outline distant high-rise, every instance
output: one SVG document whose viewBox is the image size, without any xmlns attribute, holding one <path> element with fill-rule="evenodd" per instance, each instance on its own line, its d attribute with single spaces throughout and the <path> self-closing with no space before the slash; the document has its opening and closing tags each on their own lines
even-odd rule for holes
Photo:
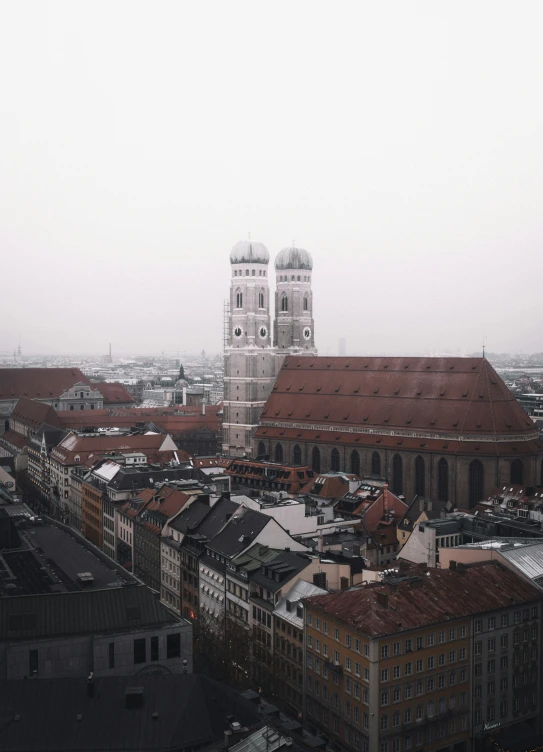
<svg viewBox="0 0 543 752">
<path fill-rule="evenodd" d="M 338 354 L 340 357 L 344 357 L 347 355 L 346 340 L 345 338 L 339 338 L 338 345 Z"/>
</svg>

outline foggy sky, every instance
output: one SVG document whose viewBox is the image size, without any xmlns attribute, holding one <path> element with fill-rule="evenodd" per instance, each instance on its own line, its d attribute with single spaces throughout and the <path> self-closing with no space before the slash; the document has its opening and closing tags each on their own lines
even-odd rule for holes
<svg viewBox="0 0 543 752">
<path fill-rule="evenodd" d="M 490 351 L 543 351 L 541 289 L 543 274 L 543 54 L 540 36 L 543 8 L 541 2 L 273 2 L 23 2 L 0 3 L 0 353 L 14 351 L 20 333 L 23 352 L 105 353 L 112 340 L 114 353 L 158 353 L 162 351 L 219 352 L 222 342 L 222 304 L 230 285 L 229 249 L 249 232 L 268 247 L 272 258 L 293 240 L 313 254 L 316 345 L 322 354 L 337 352 L 338 337 L 346 337 L 348 352 L 392 354 L 479 350 L 484 333 Z"/>
</svg>

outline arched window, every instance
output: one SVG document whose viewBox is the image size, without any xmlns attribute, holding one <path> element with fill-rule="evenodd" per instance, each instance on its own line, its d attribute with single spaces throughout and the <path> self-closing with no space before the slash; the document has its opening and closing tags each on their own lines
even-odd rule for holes
<svg viewBox="0 0 543 752">
<path fill-rule="evenodd" d="M 302 463 L 302 456 L 301 449 L 299 445 L 295 445 L 293 449 L 293 463 L 296 465 L 301 465 Z"/>
<path fill-rule="evenodd" d="M 307 296 L 304 296 L 303 301 L 303 310 L 306 311 L 308 310 L 308 300 Z"/>
<path fill-rule="evenodd" d="M 478 503 L 483 498 L 484 492 L 484 468 L 482 464 L 479 460 L 473 460 L 469 466 L 469 502 L 470 506 Z"/>
<path fill-rule="evenodd" d="M 335 472 L 338 472 L 340 468 L 340 456 L 339 451 L 335 448 L 334 448 L 331 453 L 331 470 Z"/>
<path fill-rule="evenodd" d="M 236 294 L 236 308 L 242 308 L 243 302 L 243 297 L 242 292 L 238 290 Z"/>
<path fill-rule="evenodd" d="M 283 461 L 283 448 L 281 444 L 277 443 L 275 446 L 275 462 L 280 463 L 284 462 Z"/>
<path fill-rule="evenodd" d="M 523 461 L 517 458 L 511 463 L 510 474 L 510 483 L 512 484 L 523 485 Z"/>
<path fill-rule="evenodd" d="M 267 453 L 265 444 L 261 441 L 258 445 L 258 456 L 260 457 L 264 457 Z"/>
<path fill-rule="evenodd" d="M 419 454 L 415 461 L 415 494 L 421 496 L 425 496 L 425 463 L 423 458 Z"/>
<path fill-rule="evenodd" d="M 392 467 L 392 490 L 394 494 L 402 494 L 403 490 L 403 462 L 401 457 L 397 454 L 393 456 Z"/>
<path fill-rule="evenodd" d="M 312 451 L 312 468 L 316 473 L 320 473 L 321 465 L 321 459 L 320 452 L 319 448 L 315 446 Z"/>
<path fill-rule="evenodd" d="M 360 455 L 356 450 L 352 450 L 350 457 L 350 472 L 355 475 L 360 476 Z"/>
<path fill-rule="evenodd" d="M 259 308 L 264 308 L 264 293 L 265 292 L 261 291 L 259 293 Z"/>
<path fill-rule="evenodd" d="M 381 458 L 378 452 L 373 452 L 371 460 L 372 476 L 381 476 Z"/>
<path fill-rule="evenodd" d="M 284 294 L 281 299 L 281 311 L 288 311 L 288 299 L 286 295 Z"/>
<path fill-rule="evenodd" d="M 445 458 L 441 458 L 438 463 L 438 499 L 445 502 L 449 500 L 449 492 L 448 463 Z"/>
</svg>

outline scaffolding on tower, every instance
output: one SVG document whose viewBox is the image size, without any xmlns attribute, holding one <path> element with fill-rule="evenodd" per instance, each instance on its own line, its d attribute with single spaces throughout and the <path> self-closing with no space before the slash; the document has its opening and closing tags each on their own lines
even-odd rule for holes
<svg viewBox="0 0 543 752">
<path fill-rule="evenodd" d="M 223 304 L 223 354 L 228 346 L 229 337 L 229 333 L 230 307 L 230 302 L 226 299 Z"/>
</svg>

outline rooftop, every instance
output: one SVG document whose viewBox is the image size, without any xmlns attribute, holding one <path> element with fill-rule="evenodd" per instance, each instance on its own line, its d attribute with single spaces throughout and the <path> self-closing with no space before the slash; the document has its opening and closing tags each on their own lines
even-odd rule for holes
<svg viewBox="0 0 543 752">
<path fill-rule="evenodd" d="M 167 752 L 193 749 L 224 741 L 224 732 L 229 726 L 228 717 L 232 716 L 243 726 L 254 727 L 260 720 L 257 706 L 246 700 L 234 690 L 200 675 L 177 675 L 94 678 L 94 696 L 89 696 L 87 679 L 42 679 L 31 681 L 0 682 L 0 747 L 3 752 L 116 752 Z M 141 688 L 142 701 L 140 707 L 127 707 L 126 691 L 136 686 Z"/>
<path fill-rule="evenodd" d="M 83 591 L 14 596 L 3 599 L 0 611 L 0 641 L 10 640 L 10 642 L 70 636 L 70 635 L 109 632 L 135 631 L 143 627 L 160 627 L 179 623 L 183 620 L 163 605 L 148 587 L 141 584 L 130 587 Z"/>
<path fill-rule="evenodd" d="M 0 370 L 0 401 L 23 397 L 40 400 L 51 400 L 57 398 L 77 383 L 91 384 L 89 380 L 78 368 L 9 368 Z"/>
<path fill-rule="evenodd" d="M 540 591 L 497 562 L 485 562 L 480 564 L 468 565 L 455 571 L 435 569 L 414 577 L 399 578 L 395 584 L 372 584 L 326 595 L 313 597 L 303 600 L 307 607 L 348 625 L 355 630 L 371 637 L 383 636 L 503 608 L 518 604 L 540 600 Z"/>
</svg>

